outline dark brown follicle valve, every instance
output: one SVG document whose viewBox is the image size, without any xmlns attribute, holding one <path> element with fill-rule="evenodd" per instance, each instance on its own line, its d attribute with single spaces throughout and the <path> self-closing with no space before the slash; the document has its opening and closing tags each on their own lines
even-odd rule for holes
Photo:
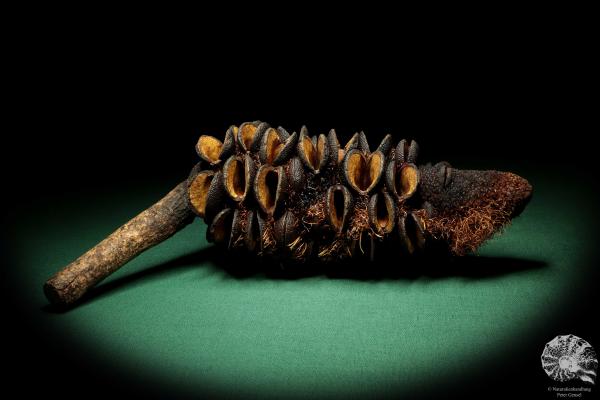
<svg viewBox="0 0 600 400">
<path fill-rule="evenodd" d="M 263 122 L 256 121 L 229 127 L 223 140 L 206 135 L 200 137 L 196 146 L 200 161 L 192 170 L 189 177 L 157 203 L 133 219 L 47 281 L 43 289 L 51 303 L 65 305 L 75 303 L 87 290 L 143 251 L 163 241 L 191 222 L 194 216 L 202 217 L 207 225 L 207 239 L 229 251 L 244 251 L 285 264 L 301 264 L 308 261 L 323 262 L 338 262 L 351 257 L 363 257 L 373 260 L 378 253 L 378 247 L 388 243 L 402 256 L 443 248 L 455 256 L 474 251 L 485 241 L 508 225 L 513 218 L 520 214 L 531 197 L 532 187 L 525 179 L 509 172 L 458 170 L 446 162 L 417 166 L 419 147 L 414 140 L 402 140 L 394 146 L 388 134 L 374 151 L 370 147 L 364 132 L 356 133 L 345 145 L 341 145 L 334 130 L 328 133 L 311 136 L 306 127 L 291 134 L 281 127 L 274 128 Z"/>
</svg>

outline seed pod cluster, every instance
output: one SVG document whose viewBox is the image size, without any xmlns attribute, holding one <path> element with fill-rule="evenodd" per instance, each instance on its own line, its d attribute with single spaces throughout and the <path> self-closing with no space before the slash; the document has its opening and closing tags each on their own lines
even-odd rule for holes
<svg viewBox="0 0 600 400">
<path fill-rule="evenodd" d="M 192 170 L 187 180 L 179 184 L 162 199 L 141 213 L 47 281 L 43 289 L 51 303 L 64 305 L 74 303 L 90 288 L 142 252 L 168 238 L 191 222 L 194 213 L 208 224 L 207 239 L 232 251 L 242 251 L 268 258 L 283 264 L 304 262 L 310 259 L 333 262 L 350 257 L 374 259 L 386 248 L 399 255 L 417 253 L 424 249 L 445 250 L 454 255 L 462 255 L 475 250 L 522 212 L 531 198 L 533 188 L 527 180 L 511 172 L 454 169 L 446 162 L 416 166 L 419 149 L 415 141 L 401 140 L 394 148 L 390 134 L 372 152 L 364 132 L 356 133 L 345 145 L 341 145 L 334 130 L 326 134 L 311 136 L 305 127 L 291 134 L 281 127 L 276 129 L 263 122 L 256 121 L 229 127 L 223 141 L 208 135 L 201 136 L 195 147 L 201 160 Z"/>
<path fill-rule="evenodd" d="M 375 257 L 377 247 L 385 241 L 395 243 L 408 255 L 423 248 L 425 244 L 424 209 L 411 201 L 419 183 L 419 171 L 415 165 L 418 154 L 417 142 L 403 140 L 393 148 L 391 135 L 386 136 L 376 149 L 372 152 L 364 132 L 356 133 L 345 145 L 341 145 L 334 130 L 326 134 L 311 136 L 306 127 L 291 134 L 281 127 L 275 129 L 265 122 L 255 121 L 229 127 L 223 141 L 203 134 L 195 147 L 201 160 L 193 169 L 188 180 L 188 199 L 191 209 L 208 224 L 207 239 L 231 250 L 243 250 L 284 261 L 302 262 L 312 258 L 331 261 L 357 256 Z"/>
</svg>

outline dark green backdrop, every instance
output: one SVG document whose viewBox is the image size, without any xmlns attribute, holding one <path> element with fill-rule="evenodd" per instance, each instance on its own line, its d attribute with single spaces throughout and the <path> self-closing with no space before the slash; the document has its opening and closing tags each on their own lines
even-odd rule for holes
<svg viewBox="0 0 600 400">
<path fill-rule="evenodd" d="M 11 231 L 14 269 L 10 272 L 29 326 L 36 330 L 54 353 L 101 371 L 109 371 L 140 390 L 157 387 L 171 394 L 210 392 L 249 395 L 366 395 L 396 393 L 422 394 L 473 383 L 472 377 L 501 370 L 509 356 L 535 361 L 547 340 L 570 329 L 568 325 L 555 332 L 546 328 L 561 319 L 579 293 L 585 293 L 593 275 L 595 197 L 584 176 L 574 171 L 532 167 L 513 163 L 507 166 L 529 179 L 535 188 L 534 198 L 526 210 L 503 235 L 491 240 L 478 254 L 467 259 L 408 267 L 401 258 L 384 260 L 392 270 L 376 277 L 368 274 L 334 278 L 318 273 L 296 279 L 277 279 L 258 271 L 246 275 L 231 272 L 231 262 L 205 241 L 205 225 L 199 220 L 166 242 L 148 251 L 106 280 L 77 308 L 61 313 L 47 306 L 41 288 L 44 280 L 106 236 L 110 232 L 163 195 L 174 182 L 138 183 L 93 195 L 89 193 L 72 194 L 31 202 L 27 213 Z M 251 260 L 234 260 L 243 272 Z M 543 379 L 543 370 L 535 364 L 536 375 L 530 379 Z M 534 346 L 525 346 L 532 337 L 540 340 Z"/>
<path fill-rule="evenodd" d="M 24 56 L 7 56 L 27 76 L 5 75 L 19 90 L 6 96 L 21 112 L 5 112 L 16 120 L 2 141 L 3 212 L 0 231 L 3 358 L 2 388 L 20 395 L 68 398 L 161 397 L 214 394 L 306 396 L 421 395 L 521 398 L 527 395 L 555 397 L 546 387 L 556 384 L 541 370 L 540 357 L 544 344 L 559 334 L 577 334 L 600 350 L 600 340 L 592 316 L 597 314 L 598 244 L 597 149 L 588 138 L 597 131 L 592 42 L 578 11 L 574 29 L 563 24 L 563 7 L 559 19 L 518 13 L 525 22 L 523 32 L 507 17 L 494 26 L 485 15 L 474 28 L 448 18 L 456 27 L 438 30 L 427 44 L 415 42 L 429 27 L 413 30 L 407 24 L 376 22 L 390 31 L 368 39 L 364 18 L 345 19 L 354 35 L 343 45 L 346 34 L 332 26 L 333 40 L 310 22 L 266 22 L 263 16 L 206 28 L 212 12 L 187 25 L 194 43 L 184 44 L 165 27 L 144 44 L 147 30 L 133 24 L 144 19 L 153 30 L 163 22 L 133 14 L 122 33 L 108 15 L 95 25 L 82 17 L 61 21 L 44 14 L 40 33 L 26 27 L 13 33 L 10 41 L 31 31 L 35 39 L 19 47 Z M 62 314 L 48 307 L 41 288 L 47 278 L 160 197 L 187 175 L 197 159 L 193 149 L 199 134 L 223 134 L 229 125 L 257 119 L 298 131 L 304 123 L 314 135 L 335 127 L 342 138 L 364 129 L 373 145 L 386 133 L 418 140 L 423 152 L 419 162 L 446 160 L 461 168 L 495 168 L 523 174 L 534 186 L 533 201 L 503 236 L 491 240 L 475 257 L 409 268 L 401 258 L 390 258 L 385 274 L 358 273 L 345 278 L 316 273 L 297 279 L 282 279 L 261 273 L 232 273 L 230 261 L 205 243 L 203 224 L 198 221 L 165 243 L 147 252 L 105 281 L 78 307 Z M 250 33 L 267 26 L 269 39 L 282 37 L 279 31 L 298 32 L 299 38 L 275 49 L 291 52 L 289 59 L 272 52 Z M 316 44 L 326 44 L 324 54 L 310 54 L 309 31 L 320 35 Z M 422 54 L 406 53 L 405 44 L 414 42 Z M 226 45 L 218 41 L 228 31 L 236 37 Z M 547 21 L 547 27 L 533 27 L 533 21 Z M 241 40 L 245 46 L 239 52 L 231 46 Z M 248 265 L 237 260 L 238 271 Z"/>
</svg>

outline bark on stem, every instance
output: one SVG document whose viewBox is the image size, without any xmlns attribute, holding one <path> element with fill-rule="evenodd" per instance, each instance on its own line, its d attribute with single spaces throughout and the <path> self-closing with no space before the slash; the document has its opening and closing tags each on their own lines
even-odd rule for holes
<svg viewBox="0 0 600 400">
<path fill-rule="evenodd" d="M 193 214 L 190 209 L 186 198 L 187 186 L 185 180 L 167 194 L 164 198 L 147 209 L 122 226 L 101 242 L 49 279 L 44 286 L 44 292 L 49 301 L 53 304 L 62 305 L 69 305 L 75 302 L 92 287 L 142 252 L 151 247 L 162 242 L 183 228 L 193 220 Z"/>
</svg>

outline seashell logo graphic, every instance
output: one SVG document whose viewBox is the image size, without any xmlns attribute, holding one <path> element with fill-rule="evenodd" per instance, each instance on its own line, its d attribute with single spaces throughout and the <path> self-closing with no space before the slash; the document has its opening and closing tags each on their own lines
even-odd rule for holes
<svg viewBox="0 0 600 400">
<path fill-rule="evenodd" d="M 597 357 L 593 348 L 588 342 L 572 334 L 558 336 L 545 345 L 541 358 L 542 366 L 548 376 L 556 381 L 562 382 L 577 379 L 593 384 L 595 383 L 596 373 L 598 364 Z"/>
</svg>

